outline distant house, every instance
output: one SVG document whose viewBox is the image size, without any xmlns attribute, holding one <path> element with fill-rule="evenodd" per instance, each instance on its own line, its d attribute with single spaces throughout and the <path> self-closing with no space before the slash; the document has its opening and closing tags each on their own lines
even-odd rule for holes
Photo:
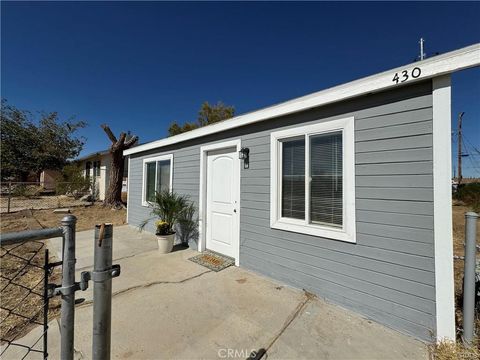
<svg viewBox="0 0 480 360">
<path fill-rule="evenodd" d="M 61 172 L 57 170 L 50 170 L 46 169 L 48 170 L 43 170 L 40 174 L 40 178 L 39 180 L 40 184 L 44 189 L 49 191 L 54 190 L 56 186 L 57 180 L 61 175 Z"/>
<path fill-rule="evenodd" d="M 109 150 L 103 150 L 101 151 L 95 152 L 82 157 L 76 160 L 76 163 L 79 164 L 83 171 L 84 176 L 94 180 L 92 190 L 96 195 L 98 200 L 104 200 L 109 181 L 111 162 L 111 154 Z M 125 161 L 122 192 L 126 194 L 127 190 L 128 167 Z"/>
</svg>

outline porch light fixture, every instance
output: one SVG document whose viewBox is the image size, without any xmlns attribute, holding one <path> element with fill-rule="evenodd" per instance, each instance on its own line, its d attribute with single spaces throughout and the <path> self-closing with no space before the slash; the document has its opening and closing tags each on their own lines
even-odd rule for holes
<svg viewBox="0 0 480 360">
<path fill-rule="evenodd" d="M 248 169 L 249 167 L 249 148 L 241 148 L 239 152 L 239 159 L 244 160 L 244 169 Z"/>
<path fill-rule="evenodd" d="M 244 160 L 248 159 L 249 157 L 249 148 L 241 148 L 241 150 L 239 152 L 239 159 Z"/>
</svg>

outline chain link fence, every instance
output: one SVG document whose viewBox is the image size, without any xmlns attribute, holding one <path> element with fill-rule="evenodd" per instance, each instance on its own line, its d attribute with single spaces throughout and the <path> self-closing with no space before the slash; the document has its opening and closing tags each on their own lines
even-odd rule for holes
<svg viewBox="0 0 480 360">
<path fill-rule="evenodd" d="M 57 282 L 59 278 L 58 272 L 53 268 L 58 264 L 49 262 L 49 255 L 44 243 L 39 240 L 20 244 L 8 246 L 2 246 L 0 250 L 0 291 L 2 295 L 2 300 L 0 306 L 0 357 L 7 359 L 18 359 L 31 358 L 44 359 L 48 358 L 47 344 L 48 318 L 56 316 L 59 312 L 59 299 L 49 299 L 48 290 L 48 284 Z M 35 334 L 28 339 L 23 337 L 35 328 Z"/>
<path fill-rule="evenodd" d="M 96 200 L 98 191 L 95 188 L 95 181 L 89 183 L 57 182 L 54 186 L 48 187 L 39 182 L 4 182 L 0 183 L 0 213 L 7 213 L 20 211 L 29 209 L 33 210 L 48 209 L 79 206 L 92 204 Z"/>
<path fill-rule="evenodd" d="M 2 299 L 0 306 L 0 359 L 48 359 L 48 336 L 60 336 L 60 346 L 51 350 L 54 357 L 69 360 L 74 360 L 74 340 L 75 292 L 88 290 L 90 280 L 93 281 L 93 314 L 92 359 L 97 360 L 110 359 L 112 279 L 120 275 L 120 264 L 112 265 L 112 252 L 113 228 L 111 224 L 96 225 L 92 244 L 94 245 L 94 262 L 92 271 L 82 271 L 79 282 L 75 282 L 76 244 L 75 232 L 77 219 L 74 215 L 66 215 L 61 221 L 61 226 L 51 228 L 0 234 L 0 288 Z M 62 260 L 50 263 L 47 247 L 42 240 L 62 241 Z M 59 314 L 59 333 L 49 333 L 49 321 Z"/>
</svg>

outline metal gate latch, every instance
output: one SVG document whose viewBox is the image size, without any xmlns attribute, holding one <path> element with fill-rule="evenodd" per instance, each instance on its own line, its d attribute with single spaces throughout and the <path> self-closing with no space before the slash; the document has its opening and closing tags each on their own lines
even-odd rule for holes
<svg viewBox="0 0 480 360">
<path fill-rule="evenodd" d="M 91 280 L 94 282 L 102 282 L 119 276 L 121 272 L 121 268 L 119 264 L 114 264 L 111 268 L 103 271 L 85 271 L 80 274 L 79 289 L 83 291 L 87 290 L 89 281 Z"/>
</svg>

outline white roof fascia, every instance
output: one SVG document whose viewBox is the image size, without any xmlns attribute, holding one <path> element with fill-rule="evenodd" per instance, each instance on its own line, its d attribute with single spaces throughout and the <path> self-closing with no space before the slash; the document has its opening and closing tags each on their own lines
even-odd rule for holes
<svg viewBox="0 0 480 360">
<path fill-rule="evenodd" d="M 365 94 L 394 88 L 468 68 L 480 66 L 480 42 L 467 47 L 403 66 L 374 75 L 360 79 L 288 101 L 213 124 L 174 136 L 143 144 L 124 151 L 124 155 L 129 155 L 186 141 L 273 118 L 344 100 Z M 420 75 L 415 78 L 411 76 L 414 68 L 420 68 Z M 402 83 L 404 70 L 410 76 Z M 400 80 L 397 84 L 393 79 L 397 73 Z M 418 69 L 413 74 L 418 75 Z"/>
</svg>

